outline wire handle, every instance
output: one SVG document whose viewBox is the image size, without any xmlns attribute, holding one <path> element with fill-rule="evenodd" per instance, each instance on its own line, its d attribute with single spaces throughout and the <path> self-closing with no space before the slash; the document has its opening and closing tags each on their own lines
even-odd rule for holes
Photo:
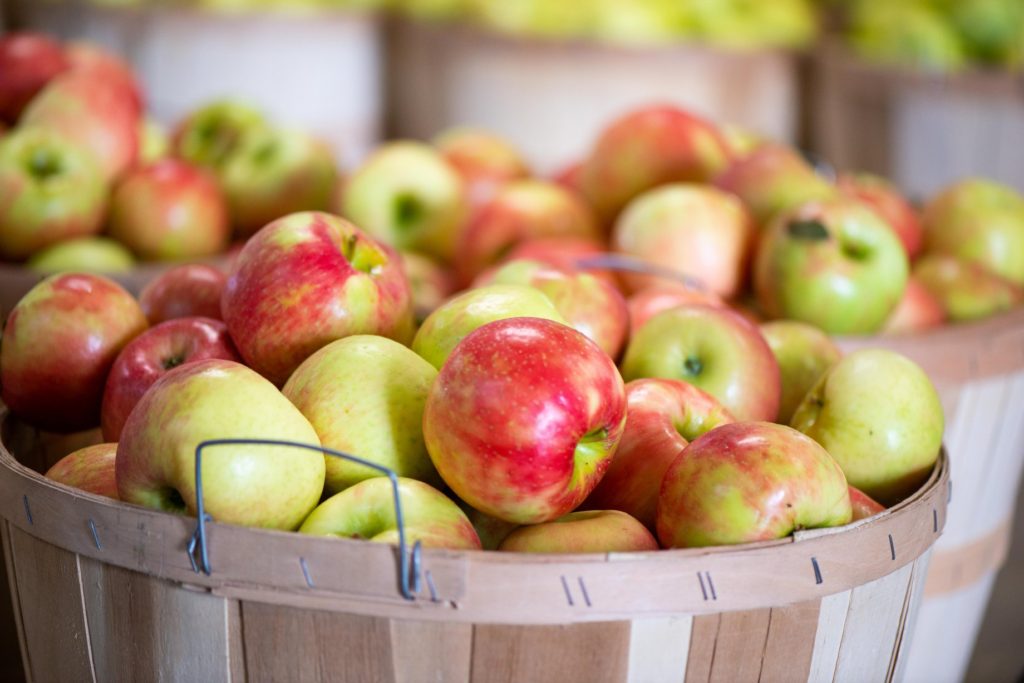
<svg viewBox="0 0 1024 683">
<path fill-rule="evenodd" d="M 389 468 L 344 452 L 322 446 L 284 440 L 239 438 L 204 440 L 197 445 L 195 451 L 195 472 L 197 525 L 186 548 L 193 571 L 197 573 L 201 571 L 209 576 L 212 571 L 210 560 L 206 524 L 213 519 L 205 510 L 202 482 L 202 456 L 204 449 L 219 446 L 235 445 L 278 446 L 291 447 L 314 451 L 353 462 L 373 469 L 388 477 L 391 483 L 399 538 L 398 546 L 399 562 L 399 589 L 404 599 L 412 601 L 416 599 L 415 594 L 419 592 L 422 561 L 422 546 L 419 540 L 414 543 L 410 554 L 406 540 L 405 522 L 399 494 L 397 474 Z"/>
<path fill-rule="evenodd" d="M 652 276 L 679 282 L 691 289 L 702 291 L 708 291 L 705 283 L 699 279 L 674 269 L 659 265 L 638 257 L 617 253 L 608 252 L 584 257 L 577 260 L 575 264 L 578 269 L 599 269 L 629 272 Z"/>
</svg>

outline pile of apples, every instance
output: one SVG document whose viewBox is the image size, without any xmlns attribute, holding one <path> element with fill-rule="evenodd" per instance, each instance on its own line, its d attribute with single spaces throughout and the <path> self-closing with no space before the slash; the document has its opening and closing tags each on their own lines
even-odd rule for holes
<svg viewBox="0 0 1024 683">
<path fill-rule="evenodd" d="M 780 538 L 800 529 L 842 525 L 901 501 L 925 481 L 940 451 L 944 418 L 935 388 L 918 365 L 891 351 L 866 349 L 842 357 L 825 332 L 803 321 L 758 322 L 759 304 L 780 316 L 821 309 L 835 320 L 882 325 L 901 297 L 909 260 L 887 217 L 844 187 L 825 182 L 786 147 L 746 141 L 744 150 L 707 121 L 671 107 L 649 107 L 612 122 L 585 159 L 550 181 L 534 177 L 514 148 L 484 132 L 455 128 L 428 144 L 401 140 L 378 148 L 345 182 L 338 213 L 297 212 L 273 220 L 252 235 L 220 281 L 198 266 L 179 266 L 156 279 L 137 301 L 103 276 L 73 273 L 50 276 L 25 296 L 7 319 L 0 357 L 3 402 L 20 418 L 44 430 L 71 431 L 100 426 L 105 443 L 67 456 L 48 476 L 126 502 L 195 515 L 194 449 L 203 440 L 245 438 L 295 441 L 347 452 L 396 472 L 409 537 L 431 547 L 549 552 L 610 552 L 738 543 Z M 204 507 L 219 522 L 390 542 L 397 538 L 389 479 L 364 465 L 293 447 L 222 445 L 203 455 Z M 736 308 L 755 242 L 772 247 L 755 256 L 776 283 L 795 288 L 809 301 L 769 288 Z M 897 267 L 898 290 L 875 303 L 876 260 Z M 218 132 L 233 140 L 244 120 L 223 116 Z"/>
<path fill-rule="evenodd" d="M 111 273 L 131 269 L 137 261 L 177 261 L 209 258 L 226 250 L 233 236 L 244 238 L 272 219 L 293 211 L 328 209 L 337 186 L 337 170 L 329 148 L 302 132 L 274 129 L 259 112 L 238 103 L 212 103 L 185 117 L 170 137 L 144 113 L 144 92 L 127 63 L 91 44 L 73 42 L 63 45 L 42 34 L 12 32 L 0 38 L 0 260 L 23 262 L 41 272 L 81 269 Z M 221 125 L 222 119 L 232 120 L 231 135 L 225 138 Z"/>
</svg>

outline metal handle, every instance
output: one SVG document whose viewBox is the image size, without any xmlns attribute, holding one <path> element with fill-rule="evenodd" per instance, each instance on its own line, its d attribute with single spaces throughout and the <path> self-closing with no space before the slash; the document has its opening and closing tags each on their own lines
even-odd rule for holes
<svg viewBox="0 0 1024 683">
<path fill-rule="evenodd" d="M 195 449 L 195 472 L 197 525 L 186 548 L 192 568 L 197 573 L 202 572 L 209 576 L 212 570 L 210 561 L 206 523 L 213 520 L 205 511 L 202 483 L 202 472 L 201 467 L 203 450 L 211 447 L 231 445 L 276 446 L 292 447 L 319 452 L 323 454 L 344 459 L 371 468 L 387 476 L 391 482 L 399 539 L 398 545 L 399 563 L 399 591 L 406 600 L 416 600 L 415 593 L 419 593 L 422 558 L 422 545 L 418 539 L 413 545 L 411 555 L 407 551 L 405 525 L 398 488 L 398 477 L 393 470 L 350 454 L 322 446 L 284 440 L 236 438 L 232 439 L 213 439 L 200 442 Z"/>
<path fill-rule="evenodd" d="M 689 288 L 701 291 L 707 291 L 707 285 L 699 279 L 674 269 L 659 265 L 637 257 L 624 254 L 608 252 L 578 259 L 575 264 L 578 269 L 602 269 L 636 273 L 658 277 L 679 282 Z"/>
</svg>

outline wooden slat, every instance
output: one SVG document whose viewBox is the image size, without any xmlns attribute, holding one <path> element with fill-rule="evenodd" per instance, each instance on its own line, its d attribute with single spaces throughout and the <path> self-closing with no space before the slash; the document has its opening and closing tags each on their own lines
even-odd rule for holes
<svg viewBox="0 0 1024 683">
<path fill-rule="evenodd" d="M 242 606 L 242 627 L 248 679 L 251 683 L 289 681 L 295 682 L 386 683 L 395 680 L 389 620 L 382 618 L 244 602 Z"/>
<path fill-rule="evenodd" d="M 88 622 L 97 679 L 101 681 L 159 680 L 164 681 L 227 681 L 229 676 L 228 600 L 93 560 L 81 558 L 81 573 Z"/>
<path fill-rule="evenodd" d="M 809 601 L 784 607 L 772 608 L 768 630 L 768 634 L 759 679 L 763 683 L 787 683 L 791 681 L 806 680 L 810 672 L 820 612 L 820 601 Z"/>
<path fill-rule="evenodd" d="M 3 555 L 4 562 L 0 564 L 0 680 L 16 682 L 24 680 L 26 675 L 22 663 L 26 658 L 20 608 L 14 578 L 12 561 L 13 557 L 10 545 L 10 531 L 9 524 L 0 518 L 0 555 Z"/>
<path fill-rule="evenodd" d="M 906 608 L 906 612 L 897 641 L 897 649 L 891 679 L 897 681 L 903 681 L 909 656 L 910 648 L 915 632 L 920 612 L 932 551 L 928 551 L 914 562 L 910 580 L 910 593 Z"/>
<path fill-rule="evenodd" d="M 229 667 L 231 683 L 243 683 L 247 681 L 245 656 L 244 639 L 242 631 L 242 624 L 241 603 L 237 600 L 229 600 L 227 606 L 227 625 L 229 649 Z"/>
<path fill-rule="evenodd" d="M 82 595 L 78 556 L 39 540 L 15 528 L 10 528 L 10 546 L 13 556 L 14 580 L 17 586 L 27 651 L 28 678 L 41 683 L 52 681 L 95 681 Z"/>
<path fill-rule="evenodd" d="M 849 590 L 827 596 L 821 600 L 810 670 L 807 679 L 810 683 L 828 683 L 833 680 L 837 665 L 848 613 L 852 591 Z"/>
<path fill-rule="evenodd" d="M 669 683 L 682 683 L 686 673 L 693 617 L 689 616 L 638 619 L 631 622 L 628 679 L 629 683 L 646 683 L 654 681 Z"/>
<path fill-rule="evenodd" d="M 908 564 L 885 577 L 853 589 L 834 679 L 838 683 L 861 683 L 865 681 L 886 681 L 894 654 L 894 644 L 905 614 L 905 603 L 913 564 Z"/>
<path fill-rule="evenodd" d="M 736 612 L 728 612 L 721 615 L 712 663 L 710 680 L 714 683 L 734 683 L 738 681 L 757 681 L 759 676 L 768 633 L 771 609 L 761 609 Z"/>
<path fill-rule="evenodd" d="M 720 614 L 701 615 L 693 619 L 686 671 L 685 683 L 704 683 L 710 680 L 721 618 Z"/>
<path fill-rule="evenodd" d="M 420 621 L 392 619 L 390 623 L 393 664 L 396 683 L 469 683 L 473 634 L 473 628 L 471 624 L 433 621 Z"/>
<path fill-rule="evenodd" d="M 524 626 L 478 625 L 474 627 L 471 680 L 492 683 L 517 683 L 524 680 L 533 683 L 592 683 L 598 681 L 618 682 L 626 680 L 628 664 L 630 631 L 628 621 L 552 626 Z"/>
</svg>

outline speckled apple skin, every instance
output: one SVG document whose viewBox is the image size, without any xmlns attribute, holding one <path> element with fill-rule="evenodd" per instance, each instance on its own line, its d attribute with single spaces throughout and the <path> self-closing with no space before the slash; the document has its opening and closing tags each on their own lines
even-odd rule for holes
<svg viewBox="0 0 1024 683">
<path fill-rule="evenodd" d="M 488 514 L 515 523 L 537 523 L 555 519 L 578 507 L 604 474 L 624 430 L 626 405 L 623 381 L 611 360 L 588 338 L 561 323 L 534 318 L 512 318 L 486 324 L 465 338 L 450 356 L 431 389 L 424 415 L 424 432 L 430 456 L 445 482 L 467 503 Z"/>
<path fill-rule="evenodd" d="M 499 551 L 538 553 L 597 553 L 620 552 L 646 552 L 659 550 L 658 541 L 645 526 L 627 513 L 617 510 L 591 510 L 573 512 L 553 521 L 535 525 L 521 527 L 510 533 L 499 546 Z"/>
<path fill-rule="evenodd" d="M 760 330 L 779 364 L 781 384 L 781 399 L 777 422 L 788 425 L 797 407 L 821 376 L 839 360 L 842 353 L 827 334 L 810 324 L 789 320 L 778 320 L 760 324 Z"/>
<path fill-rule="evenodd" d="M 169 319 L 198 316 L 221 320 L 221 299 L 227 280 L 226 274 L 218 268 L 203 264 L 185 264 L 170 268 L 159 275 L 147 284 L 139 294 L 139 302 L 150 323 L 154 325 Z"/>
<path fill-rule="evenodd" d="M 118 500 L 115 472 L 116 443 L 101 443 L 74 451 L 55 463 L 45 474 L 47 478 L 87 492 Z"/>
</svg>

